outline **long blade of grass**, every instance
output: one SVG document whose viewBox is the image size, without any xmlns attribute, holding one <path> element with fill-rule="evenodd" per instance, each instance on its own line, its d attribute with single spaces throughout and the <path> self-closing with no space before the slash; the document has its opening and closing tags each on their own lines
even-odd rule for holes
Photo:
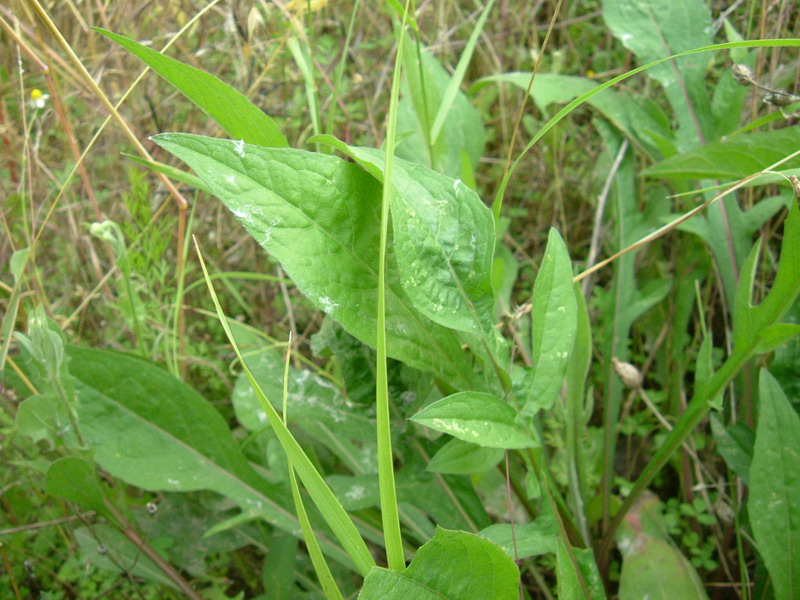
<svg viewBox="0 0 800 600">
<path fill-rule="evenodd" d="M 268 400 L 244 361 L 214 289 L 198 244 L 195 238 L 195 245 L 202 270 L 220 322 L 249 381 L 263 410 L 267 416 L 271 426 L 294 468 L 326 521 L 361 574 L 365 577 L 372 566 L 376 566 L 366 544 L 339 501 L 284 423 L 280 416 Z"/>
<path fill-rule="evenodd" d="M 479 37 L 483 30 L 487 18 L 494 4 L 494 0 L 490 0 L 481 14 L 473 30 L 442 98 L 441 103 L 435 116 L 430 135 L 431 145 L 435 144 L 441 132 L 447 117 L 451 109 L 470 62 Z"/>
<path fill-rule="evenodd" d="M 288 472 L 293 499 L 306 546 L 316 574 L 326 596 L 330 600 L 342 600 L 342 595 L 324 557 L 305 509 L 301 493 L 296 478 L 294 469 L 290 460 L 288 460 Z M 291 356 L 292 343 L 290 331 L 284 367 L 282 412 L 284 425 L 288 424 L 288 392 L 289 368 Z"/>
<path fill-rule="evenodd" d="M 309 49 L 307 44 L 301 47 L 300 43 L 297 38 L 291 38 L 287 41 L 287 45 L 303 77 L 306 95 L 309 106 L 309 113 L 311 117 L 313 130 L 314 134 L 321 134 L 320 126 L 319 111 L 317 99 L 317 91 L 312 68 Z"/>
<path fill-rule="evenodd" d="M 386 338 L 385 292 L 386 284 L 386 259 L 389 217 L 389 209 L 392 198 L 393 186 L 391 185 L 396 135 L 396 124 L 405 29 L 410 0 L 407 0 L 404 12 L 404 21 L 401 27 L 393 77 L 387 130 L 385 168 L 381 212 L 377 309 L 376 410 L 380 499 L 387 560 L 389 568 L 396 571 L 403 570 L 405 566 L 396 494 L 391 436 L 391 422 L 389 408 Z"/>
</svg>

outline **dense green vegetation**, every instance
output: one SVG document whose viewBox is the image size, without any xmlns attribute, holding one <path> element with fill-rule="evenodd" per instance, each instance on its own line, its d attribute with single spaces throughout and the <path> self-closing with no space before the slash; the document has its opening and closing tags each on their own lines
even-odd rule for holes
<svg viewBox="0 0 800 600">
<path fill-rule="evenodd" d="M 792 599 L 800 593 L 800 417 L 800 159 L 797 6 L 675 0 L 547 2 L 329 2 L 43 4 L 30 0 L 0 10 L 3 234 L 0 240 L 0 452 L 0 591 L 8 598 L 449 598 Z"/>
</svg>

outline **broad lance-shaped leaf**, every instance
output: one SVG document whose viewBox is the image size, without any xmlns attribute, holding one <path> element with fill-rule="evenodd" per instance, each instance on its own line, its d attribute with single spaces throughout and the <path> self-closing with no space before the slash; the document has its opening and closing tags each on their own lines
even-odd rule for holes
<svg viewBox="0 0 800 600">
<path fill-rule="evenodd" d="M 777 130 L 736 135 L 729 138 L 704 145 L 666 159 L 644 170 L 643 174 L 649 177 L 708 178 L 739 179 L 754 174 L 795 152 L 800 145 L 800 131 L 792 127 Z M 780 166 L 781 170 L 800 167 L 800 159 L 796 158 Z"/>
<path fill-rule="evenodd" d="M 251 235 L 280 262 L 297 287 L 318 307 L 340 323 L 351 335 L 375 347 L 380 195 L 379 184 L 358 166 L 335 157 L 298 150 L 269 148 L 187 134 L 161 134 L 153 138 L 155 142 L 187 163 L 239 219 Z M 387 260 L 386 321 L 389 355 L 416 368 L 434 373 L 458 387 L 476 389 L 474 372 L 454 333 L 432 322 L 415 310 L 402 287 L 394 253 L 390 253 Z"/>
<path fill-rule="evenodd" d="M 507 403 L 493 395 L 477 392 L 459 392 L 431 404 L 413 416 L 411 420 L 425 426 L 451 435 L 457 438 L 480 446 L 506 449 L 535 447 L 539 445 L 530 437 L 519 423 L 517 411 Z"/>
<path fill-rule="evenodd" d="M 434 537 L 420 548 L 408 568 L 400 572 L 374 567 L 367 576 L 358 600 L 511 600 L 519 596 L 519 571 L 513 560 L 497 545 L 476 535 L 460 531 L 452 531 L 437 527 Z"/>
<path fill-rule="evenodd" d="M 219 124 L 232 138 L 259 145 L 277 147 L 288 147 L 288 142 L 273 120 L 247 98 L 232 87 L 210 74 L 175 60 L 123 36 L 98 28 L 92 29 L 116 42 L 135 55 L 185 95 L 191 101 Z"/>
<path fill-rule="evenodd" d="M 395 193 L 392 198 L 391 211 L 394 247 L 402 285 L 417 310 L 432 320 L 447 327 L 479 335 L 487 341 L 495 335 L 493 324 L 494 298 L 491 283 L 491 268 L 495 243 L 494 224 L 491 212 L 475 193 L 459 180 L 439 174 L 419 164 L 397 159 L 394 164 L 393 181 Z M 383 183 L 384 153 L 376 149 L 350 146 L 330 136 L 317 136 L 312 140 L 334 146 L 352 158 Z"/>
<path fill-rule="evenodd" d="M 78 415 L 83 437 L 94 452 L 94 459 L 100 467 L 125 482 L 149 490 L 182 491 L 211 490 L 233 500 L 252 519 L 260 518 L 298 537 L 301 531 L 296 516 L 285 507 L 291 505 L 286 490 L 268 483 L 256 474 L 236 445 L 225 422 L 216 410 L 192 389 L 150 362 L 133 356 L 110 351 L 75 347 L 66 347 L 78 400 Z M 326 552 L 342 564 L 352 567 L 352 563 L 344 552 L 322 534 L 320 538 Z"/>
<path fill-rule="evenodd" d="M 526 397 L 523 414 L 532 415 L 540 409 L 549 409 L 553 404 L 562 386 L 577 331 L 577 303 L 573 287 L 571 262 L 565 245 L 561 237 L 555 229 L 551 229 L 546 250 L 534 286 L 532 306 L 532 339 L 534 366 L 526 375 L 524 384 Z"/>
<path fill-rule="evenodd" d="M 778 383 L 768 371 L 761 369 L 759 384 L 759 418 L 750 473 L 750 497 L 748 505 L 748 513 L 759 552 L 774 584 L 776 600 L 790 600 L 800 596 L 800 507 L 798 501 L 800 491 L 800 419 Z"/>
</svg>

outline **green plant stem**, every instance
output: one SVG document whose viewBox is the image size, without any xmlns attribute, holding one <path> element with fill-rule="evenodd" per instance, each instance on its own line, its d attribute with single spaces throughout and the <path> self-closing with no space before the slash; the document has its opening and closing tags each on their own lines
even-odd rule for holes
<svg viewBox="0 0 800 600">
<path fill-rule="evenodd" d="M 378 452 L 379 484 L 383 527 L 388 566 L 392 570 L 399 571 L 405 569 L 405 564 L 396 493 L 391 435 L 387 363 L 385 290 L 386 286 L 386 257 L 387 251 L 389 211 L 393 192 L 392 177 L 396 131 L 396 122 L 406 18 L 408 11 L 408 0 L 406 2 L 403 24 L 401 28 L 393 78 L 387 130 L 385 168 L 381 210 L 378 286 L 376 341 L 376 421 Z"/>
</svg>

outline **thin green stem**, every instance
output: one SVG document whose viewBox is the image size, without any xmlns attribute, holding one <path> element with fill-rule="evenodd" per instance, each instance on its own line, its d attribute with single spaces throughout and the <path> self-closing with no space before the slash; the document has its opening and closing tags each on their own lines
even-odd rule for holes
<svg viewBox="0 0 800 600">
<path fill-rule="evenodd" d="M 401 28 L 393 78 L 387 129 L 385 167 L 381 213 L 378 285 L 376 347 L 377 354 L 376 375 L 376 409 L 379 479 L 382 519 L 388 568 L 398 571 L 405 569 L 405 563 L 396 494 L 391 436 L 391 419 L 389 405 L 386 336 L 385 292 L 386 284 L 386 259 L 388 232 L 389 211 L 392 198 L 392 175 L 396 134 L 396 122 L 406 18 L 408 11 L 408 0 L 406 2 L 403 24 Z"/>
</svg>

